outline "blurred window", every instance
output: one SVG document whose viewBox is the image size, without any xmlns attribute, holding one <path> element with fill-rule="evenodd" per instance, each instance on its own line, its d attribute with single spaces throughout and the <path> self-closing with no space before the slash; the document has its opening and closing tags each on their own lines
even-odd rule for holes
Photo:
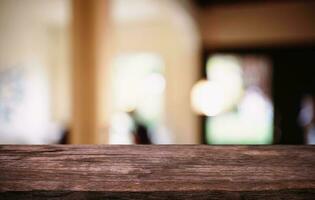
<svg viewBox="0 0 315 200">
<path fill-rule="evenodd" d="M 200 95 L 199 99 L 204 99 L 202 103 L 204 104 L 199 111 L 206 116 L 206 127 L 205 131 L 207 143 L 212 144 L 271 144 L 273 140 L 273 105 L 271 99 L 271 67 L 268 58 L 257 55 L 245 55 L 241 56 L 235 55 L 218 54 L 209 57 L 206 67 L 207 80 L 203 81 L 206 83 L 204 96 Z"/>
<path fill-rule="evenodd" d="M 146 144 L 148 139 L 152 142 L 154 142 L 154 134 L 159 127 L 162 120 L 162 114 L 164 106 L 164 92 L 165 88 L 164 63 L 158 55 L 149 53 L 136 53 L 117 56 L 113 63 L 112 90 L 113 113 L 111 118 L 110 139 L 110 144 L 123 144 L 142 143 L 144 142 L 141 134 L 146 130 Z M 138 133 L 136 132 L 140 130 L 142 132 Z"/>
</svg>

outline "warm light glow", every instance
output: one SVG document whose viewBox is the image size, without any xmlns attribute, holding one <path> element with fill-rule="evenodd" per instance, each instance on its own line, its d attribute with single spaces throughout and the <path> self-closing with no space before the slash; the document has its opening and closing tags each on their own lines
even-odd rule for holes
<svg viewBox="0 0 315 200">
<path fill-rule="evenodd" d="M 221 85 L 213 81 L 201 80 L 194 86 L 192 90 L 191 97 L 192 106 L 195 111 L 200 114 L 203 114 L 209 116 L 213 116 L 217 115 L 223 111 L 224 110 L 225 98 L 224 91 Z"/>
<path fill-rule="evenodd" d="M 226 97 L 224 106 L 226 111 L 227 110 L 235 106 L 239 101 L 243 94 L 243 87 L 242 72 L 241 67 L 239 61 L 236 57 L 232 56 L 222 55 L 218 55 L 212 57 L 207 63 L 207 74 L 208 80 L 216 82 L 222 86 L 225 92 Z"/>
<path fill-rule="evenodd" d="M 152 73 L 148 75 L 147 75 L 142 82 L 140 89 L 140 93 L 139 96 L 142 95 L 150 95 L 148 94 L 154 95 L 158 95 L 163 93 L 165 88 L 165 79 L 162 74 L 158 73 Z"/>
<path fill-rule="evenodd" d="M 165 80 L 162 74 L 163 69 L 164 65 L 159 56 L 154 54 L 148 53 L 137 53 L 135 54 L 120 55 L 115 62 L 114 65 L 113 91 L 114 95 L 113 101 L 115 110 L 129 112 L 133 110 L 137 110 L 142 109 L 143 105 L 142 103 L 146 98 L 145 102 L 149 103 L 153 106 L 157 107 L 155 103 L 151 102 L 147 102 L 149 98 L 154 99 L 157 101 L 161 101 L 163 94 L 165 86 Z"/>
</svg>

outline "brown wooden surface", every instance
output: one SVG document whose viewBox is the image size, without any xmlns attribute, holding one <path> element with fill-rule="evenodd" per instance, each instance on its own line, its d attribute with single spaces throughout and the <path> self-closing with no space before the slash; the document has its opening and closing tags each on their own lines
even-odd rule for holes
<svg viewBox="0 0 315 200">
<path fill-rule="evenodd" d="M 315 199 L 315 146 L 206 146 L 202 145 L 138 146 L 93 146 L 85 145 L 73 146 L 69 145 L 65 146 L 60 145 L 26 146 L 4 145 L 0 147 L 0 199 L 135 199 Z"/>
</svg>

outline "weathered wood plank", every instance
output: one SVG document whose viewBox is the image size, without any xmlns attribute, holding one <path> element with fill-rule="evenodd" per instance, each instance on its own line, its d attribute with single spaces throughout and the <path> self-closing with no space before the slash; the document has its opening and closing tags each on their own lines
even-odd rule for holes
<svg viewBox="0 0 315 200">
<path fill-rule="evenodd" d="M 182 145 L 114 146 L 96 146 L 88 145 L 68 146 L 56 145 L 28 146 L 2 145 L 0 149 L 0 199 L 100 199 L 200 199 L 292 199 L 315 199 L 315 146 L 226 146 Z"/>
</svg>

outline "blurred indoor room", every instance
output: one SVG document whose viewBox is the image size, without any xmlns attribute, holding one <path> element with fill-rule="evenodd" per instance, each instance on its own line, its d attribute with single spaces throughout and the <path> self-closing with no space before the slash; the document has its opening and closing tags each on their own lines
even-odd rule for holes
<svg viewBox="0 0 315 200">
<path fill-rule="evenodd" d="M 0 144 L 315 144 L 315 1 L 309 0 L 88 0 L 0 0 Z"/>
</svg>

